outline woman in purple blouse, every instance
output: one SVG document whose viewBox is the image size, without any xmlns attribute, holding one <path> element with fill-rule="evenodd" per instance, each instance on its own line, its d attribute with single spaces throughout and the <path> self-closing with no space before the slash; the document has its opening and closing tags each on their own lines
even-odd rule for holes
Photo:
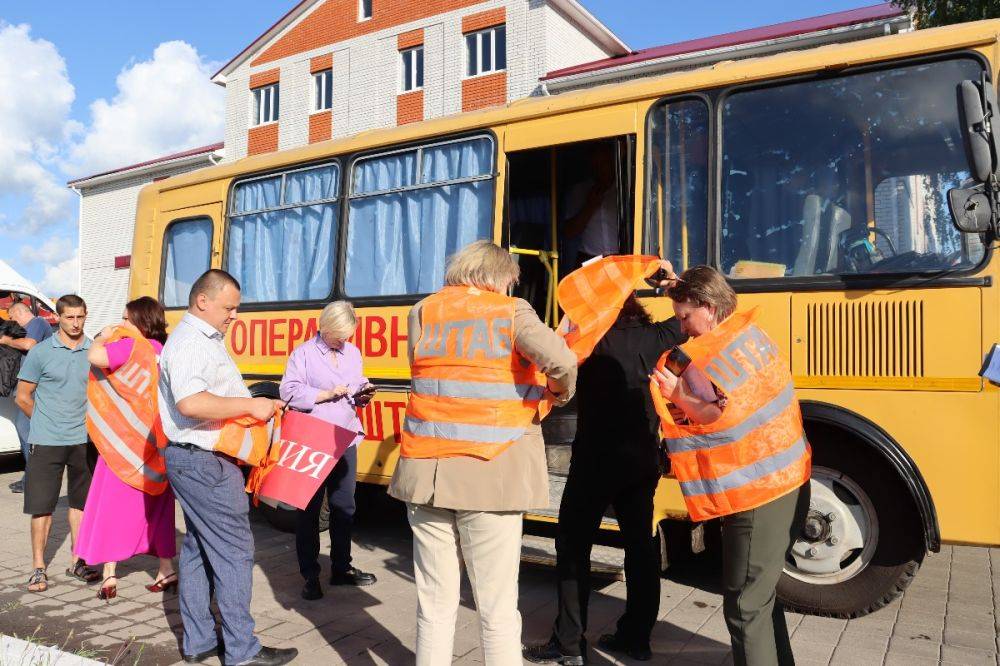
<svg viewBox="0 0 1000 666">
<path fill-rule="evenodd" d="M 373 394 L 373 387 L 364 376 L 360 350 L 347 340 L 354 335 L 358 323 L 353 307 L 347 301 L 336 301 L 326 306 L 319 317 L 319 334 L 297 347 L 290 356 L 280 387 L 280 396 L 294 409 L 310 412 L 312 416 L 359 433 L 363 431 L 355 408 L 365 406 Z M 370 585 L 376 582 L 375 576 L 357 569 L 351 565 L 351 531 L 355 509 L 355 495 L 357 463 L 357 445 L 364 435 L 360 433 L 314 496 L 305 510 L 298 511 L 296 547 L 300 570 L 305 582 L 301 597 L 308 600 L 321 599 L 319 554 L 320 548 L 318 521 L 324 491 L 327 496 L 330 515 L 331 557 L 331 585 Z"/>
</svg>

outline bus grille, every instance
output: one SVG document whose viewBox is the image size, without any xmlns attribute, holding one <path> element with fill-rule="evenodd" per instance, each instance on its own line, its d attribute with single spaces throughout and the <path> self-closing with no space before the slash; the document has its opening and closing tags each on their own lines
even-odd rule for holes
<svg viewBox="0 0 1000 666">
<path fill-rule="evenodd" d="M 918 300 L 899 300 L 897 301 L 811 304 L 807 306 L 807 376 L 906 377 L 924 377 L 924 303 Z"/>
</svg>

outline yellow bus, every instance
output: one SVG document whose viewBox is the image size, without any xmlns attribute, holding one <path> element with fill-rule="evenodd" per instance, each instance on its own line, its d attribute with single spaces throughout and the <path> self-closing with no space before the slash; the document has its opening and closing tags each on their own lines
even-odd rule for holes
<svg viewBox="0 0 1000 666">
<path fill-rule="evenodd" d="M 243 304 L 226 340 L 248 383 L 259 393 L 272 392 L 292 348 L 315 333 L 318 312 L 330 299 L 349 299 L 362 319 L 355 340 L 364 354 L 366 374 L 381 390 L 361 415 L 367 436 L 359 451 L 359 480 L 386 485 L 394 469 L 408 386 L 406 318 L 409 306 L 441 286 L 446 256 L 472 240 L 490 237 L 517 255 L 524 276 L 515 294 L 528 300 L 551 325 L 560 317 L 553 295 L 556 280 L 574 266 L 575 240 L 562 232 L 592 177 L 590 154 L 612 163 L 618 252 L 660 254 L 680 269 L 707 262 L 730 276 L 743 308 L 762 305 L 763 325 L 789 357 L 815 458 L 812 509 L 779 587 L 781 598 L 793 608 L 847 617 L 871 612 L 896 597 L 914 576 L 925 554 L 945 543 L 1000 544 L 1000 392 L 978 375 L 985 354 L 1000 335 L 1000 262 L 992 256 L 991 234 L 958 232 L 947 206 L 947 191 L 971 183 L 965 132 L 956 92 L 963 81 L 989 81 L 998 59 L 1000 21 L 993 20 L 731 62 L 394 128 L 236 161 L 150 184 L 140 193 L 129 295 L 160 297 L 176 323 L 193 280 L 208 267 L 225 268 L 243 284 Z M 554 520 L 575 424 L 571 407 L 544 422 L 552 480 L 552 506 L 531 518 Z M 664 477 L 655 496 L 656 531 L 674 534 L 687 517 L 677 483 Z M 645 292 L 646 304 L 661 319 L 670 313 L 667 301 Z"/>
</svg>

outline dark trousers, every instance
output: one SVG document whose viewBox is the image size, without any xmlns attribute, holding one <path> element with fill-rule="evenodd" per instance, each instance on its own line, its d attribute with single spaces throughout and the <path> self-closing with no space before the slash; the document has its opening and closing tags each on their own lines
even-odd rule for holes
<svg viewBox="0 0 1000 666">
<path fill-rule="evenodd" d="M 30 427 L 30 419 L 18 408 L 16 408 L 14 419 L 14 424 L 17 435 L 19 439 L 22 455 L 27 464 L 30 448 L 28 442 L 28 438 Z"/>
<path fill-rule="evenodd" d="M 306 509 L 297 511 L 296 540 L 296 549 L 301 575 L 307 580 L 319 578 L 321 569 L 319 564 L 320 540 L 318 525 L 323 495 L 327 496 L 329 511 L 329 528 L 331 540 L 331 574 L 343 573 L 351 569 L 351 534 L 356 506 L 355 497 L 357 462 L 357 446 L 352 446 L 343 455 L 310 502 Z"/>
<path fill-rule="evenodd" d="M 604 512 L 609 505 L 613 507 L 624 541 L 627 600 L 625 611 L 617 623 L 617 634 L 630 645 L 647 646 L 659 611 L 660 579 L 658 550 L 652 534 L 653 497 L 659 476 L 641 475 L 640 470 L 613 472 L 600 465 L 574 459 L 571 463 L 567 482 L 561 503 L 556 541 L 558 588 L 558 612 L 552 635 L 567 654 L 582 654 L 584 650 L 588 603 L 591 586 L 590 571 L 592 546 Z"/>
<path fill-rule="evenodd" d="M 242 472 L 234 463 L 209 451 L 195 448 L 181 448 L 171 445 L 165 449 L 166 472 L 172 489 L 183 510 L 186 532 L 179 558 L 179 607 L 184 629 L 183 653 L 189 655 L 205 652 L 217 646 L 215 622 L 210 606 L 213 591 L 221 615 L 226 664 L 235 664 L 249 659 L 259 652 L 260 644 L 254 633 L 254 622 L 250 614 L 254 557 L 254 543 L 248 517 L 249 508 Z"/>
<path fill-rule="evenodd" d="M 810 500 L 810 483 L 798 489 L 755 509 L 722 517 L 723 592 L 724 614 L 731 636 L 735 666 L 795 665 L 782 606 L 776 599 L 776 588 L 787 556 L 804 523 Z"/>
</svg>

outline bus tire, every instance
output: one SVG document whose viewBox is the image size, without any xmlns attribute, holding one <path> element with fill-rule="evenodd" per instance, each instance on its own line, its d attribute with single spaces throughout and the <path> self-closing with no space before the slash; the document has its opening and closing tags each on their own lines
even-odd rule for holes
<svg viewBox="0 0 1000 666">
<path fill-rule="evenodd" d="M 902 594 L 916 574 L 926 551 L 917 511 L 905 485 L 883 458 L 848 433 L 824 425 L 807 428 L 813 448 L 812 494 L 809 513 L 801 536 L 794 544 L 777 588 L 778 597 L 787 609 L 805 613 L 846 619 L 864 616 L 885 606 Z"/>
</svg>

